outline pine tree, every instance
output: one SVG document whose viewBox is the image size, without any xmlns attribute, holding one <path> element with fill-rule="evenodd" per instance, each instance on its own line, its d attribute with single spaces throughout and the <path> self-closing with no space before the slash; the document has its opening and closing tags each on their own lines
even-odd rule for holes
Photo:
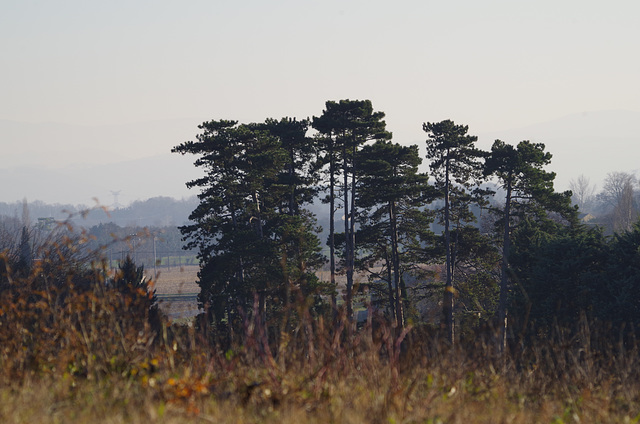
<svg viewBox="0 0 640 424">
<path fill-rule="evenodd" d="M 344 217 L 344 231 L 345 241 L 344 258 L 347 281 L 346 288 L 346 299 L 347 315 L 351 320 L 353 316 L 352 298 L 353 294 L 353 280 L 356 249 L 355 240 L 356 193 L 358 169 L 358 154 L 360 147 L 369 140 L 385 140 L 391 138 L 391 134 L 385 130 L 384 112 L 374 112 L 371 101 L 367 100 L 362 101 L 341 100 L 340 102 L 328 101 L 322 115 L 313 119 L 312 126 L 320 133 L 320 138 L 324 140 L 325 162 L 329 164 L 330 185 L 329 190 L 331 216 L 334 212 L 336 195 L 335 190 L 336 183 L 335 178 L 339 161 L 341 161 L 342 189 Z M 334 251 L 335 235 L 332 225 L 330 229 L 330 249 Z M 335 260 L 332 252 L 331 257 L 332 275 L 334 281 L 335 265 Z"/>
<path fill-rule="evenodd" d="M 300 207 L 304 199 L 303 185 L 298 181 L 302 176 L 296 167 L 302 160 L 292 145 L 288 150 L 283 147 L 283 140 L 290 141 L 286 134 L 295 133 L 294 138 L 303 137 L 307 126 L 296 121 L 279 121 L 268 121 L 264 124 L 239 124 L 235 121 L 208 121 L 199 126 L 202 131 L 195 141 L 184 142 L 172 150 L 177 153 L 199 155 L 194 165 L 204 168 L 206 176 L 187 183 L 187 187 L 199 187 L 201 191 L 199 195 L 200 203 L 189 217 L 194 223 L 181 228 L 188 248 L 197 248 L 201 266 L 199 274 L 200 302 L 209 312 L 209 319 L 231 340 L 234 336 L 234 329 L 240 326 L 239 310 L 252 311 L 254 296 L 258 298 L 258 319 L 264 324 L 269 313 L 282 312 L 284 299 L 285 308 L 290 298 L 292 284 L 313 283 L 312 269 L 320 262 L 318 243 L 311 233 L 314 219 Z"/>
<path fill-rule="evenodd" d="M 454 298 L 455 288 L 453 279 L 454 267 L 454 245 L 451 240 L 452 219 L 457 217 L 453 215 L 456 199 L 467 195 L 473 187 L 478 185 L 482 170 L 480 160 L 484 153 L 475 147 L 476 137 L 467 134 L 469 126 L 457 125 L 452 120 L 447 120 L 437 123 L 423 123 L 423 130 L 428 134 L 426 158 L 431 161 L 430 165 L 431 173 L 435 180 L 434 186 L 438 190 L 440 198 L 444 200 L 444 205 L 440 210 L 442 222 L 444 229 L 444 239 L 446 270 L 446 276 L 443 309 L 443 316 L 449 342 L 453 344 L 455 339 L 454 318 Z M 464 220 L 473 219 L 463 214 L 464 210 L 458 209 L 457 215 L 460 223 Z"/>
<path fill-rule="evenodd" d="M 406 262 L 409 249 L 418 247 L 428 228 L 429 214 L 420 208 L 433 194 L 431 188 L 427 183 L 427 176 L 418 172 L 418 166 L 422 161 L 419 155 L 417 145 L 406 147 L 387 141 L 381 140 L 362 149 L 359 176 L 360 180 L 358 202 L 362 210 L 357 217 L 360 224 L 358 240 L 360 244 L 368 254 L 360 262 L 370 270 L 381 261 L 384 265 L 382 271 L 378 273 L 372 272 L 373 276 L 387 282 L 388 301 L 394 322 L 400 329 L 404 326 L 406 317 L 407 297 L 402 276 L 411 263 Z M 418 217 L 427 218 L 418 221 Z"/>
<path fill-rule="evenodd" d="M 544 144 L 525 141 L 520 142 L 516 148 L 497 139 L 492 146 L 490 155 L 486 159 L 484 172 L 486 176 L 495 176 L 505 192 L 504 208 L 499 212 L 502 225 L 502 261 L 499 306 L 498 307 L 498 323 L 500 330 L 500 348 L 504 349 L 506 345 L 507 329 L 507 304 L 509 289 L 509 277 L 510 271 L 509 258 L 511 250 L 511 237 L 515 220 L 522 222 L 526 219 L 549 222 L 549 211 L 559 212 L 570 223 L 576 224 L 577 220 L 577 214 L 576 209 L 571 207 L 571 192 L 558 193 L 554 192 L 553 183 L 556 173 L 544 171 L 543 167 L 550 163 L 552 155 L 544 150 Z"/>
</svg>

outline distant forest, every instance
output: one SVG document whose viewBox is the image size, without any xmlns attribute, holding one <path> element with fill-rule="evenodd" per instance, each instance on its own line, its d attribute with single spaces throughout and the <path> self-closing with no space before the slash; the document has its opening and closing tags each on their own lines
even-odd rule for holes
<svg viewBox="0 0 640 424">
<path fill-rule="evenodd" d="M 197 197 L 179 200 L 168 197 L 156 197 L 148 199 L 135 201 L 126 206 L 118 205 L 87 205 L 49 204 L 39 201 L 27 201 L 28 212 L 31 218 L 37 221 L 38 218 L 53 218 L 58 221 L 65 220 L 71 216 L 72 221 L 79 226 L 87 228 L 99 224 L 113 223 L 120 226 L 136 226 L 140 227 L 151 226 L 160 227 L 184 225 L 188 220 L 188 216 L 198 203 Z M 0 202 L 0 216 L 11 217 L 21 217 L 23 213 L 23 200 L 12 203 Z M 80 213 L 84 211 L 89 211 L 85 214 Z"/>
<path fill-rule="evenodd" d="M 34 259 L 38 259 L 42 248 L 56 238 L 61 236 L 69 224 L 70 234 L 79 234 L 83 232 L 88 236 L 87 242 L 83 244 L 83 249 L 87 254 L 99 251 L 108 262 L 110 268 L 115 269 L 129 256 L 135 263 L 149 270 L 159 267 L 169 267 L 187 264 L 196 265 L 195 251 L 185 249 L 178 226 L 187 224 L 189 212 L 197 205 L 197 199 L 176 200 L 168 197 L 158 197 L 134 202 L 127 207 L 109 208 L 66 205 L 50 205 L 39 201 L 31 202 L 24 201 L 11 204 L 0 203 L 0 250 L 16 260 L 22 255 L 21 251 L 24 237 L 29 240 L 29 250 Z"/>
</svg>

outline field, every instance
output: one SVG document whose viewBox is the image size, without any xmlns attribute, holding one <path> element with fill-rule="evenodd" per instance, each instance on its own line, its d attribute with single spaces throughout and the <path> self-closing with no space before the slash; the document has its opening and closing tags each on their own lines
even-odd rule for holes
<svg viewBox="0 0 640 424">
<path fill-rule="evenodd" d="M 199 269 L 199 265 L 185 265 L 180 267 L 164 268 L 160 268 L 158 274 L 155 284 L 156 293 L 160 302 L 161 309 L 172 319 L 189 318 L 195 316 L 198 312 L 196 297 L 200 290 L 199 286 L 196 282 L 197 278 L 197 273 Z"/>
<path fill-rule="evenodd" d="M 119 291 L 97 284 L 88 290 L 68 291 L 49 286 L 37 290 L 41 273 L 10 282 L 10 289 L 0 293 L 0 423 L 236 423 L 423 423 L 438 424 L 513 423 L 640 423 L 640 348 L 631 332 L 581 320 L 576 332 L 558 328 L 541 337 L 514 344 L 503 354 L 496 349 L 495 336 L 488 328 L 468 336 L 451 347 L 435 327 L 394 328 L 372 317 L 358 329 L 342 315 L 312 318 L 305 304 L 293 305 L 293 318 L 286 330 L 278 331 L 281 321 L 265 323 L 248 315 L 232 341 L 224 348 L 183 314 L 193 309 L 169 310 L 169 320 L 151 315 L 149 294 L 142 290 Z M 196 267 L 185 267 L 160 274 L 156 287 L 161 298 L 174 299 L 168 305 L 194 304 Z"/>
<path fill-rule="evenodd" d="M 98 368 L 85 375 L 71 372 L 27 373 L 22 379 L 11 381 L 3 378 L 0 387 L 0 421 L 4 423 L 94 423 L 185 423 L 404 423 L 508 423 L 519 424 L 542 423 L 637 423 L 640 419 L 640 386 L 637 350 L 610 350 L 608 360 L 582 355 L 567 342 L 562 346 L 541 345 L 522 362 L 510 357 L 503 360 L 482 342 L 452 349 L 432 338 L 393 334 L 383 328 L 377 334 L 369 327 L 349 338 L 337 338 L 319 322 L 308 327 L 314 336 L 304 339 L 294 337 L 274 355 L 264 351 L 256 334 L 248 334 L 245 345 L 223 353 L 209 347 L 191 330 L 163 339 L 159 346 L 142 352 L 123 369 Z M 403 353 L 400 338 L 411 343 L 412 350 Z"/>
<path fill-rule="evenodd" d="M 193 293 L 199 292 L 199 287 L 196 282 L 199 269 L 199 265 L 186 265 L 179 267 L 172 267 L 170 270 L 166 268 L 158 268 L 158 275 L 155 281 L 155 287 L 158 294 L 170 294 Z M 150 277 L 154 276 L 152 270 L 146 270 Z"/>
</svg>

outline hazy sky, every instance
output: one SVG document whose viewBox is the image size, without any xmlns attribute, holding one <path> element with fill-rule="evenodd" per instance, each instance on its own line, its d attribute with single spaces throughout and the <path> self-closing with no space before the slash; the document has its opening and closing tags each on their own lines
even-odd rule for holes
<svg viewBox="0 0 640 424">
<path fill-rule="evenodd" d="M 320 115 L 327 99 L 371 99 L 375 109 L 386 112 L 388 126 L 397 142 L 414 143 L 423 141 L 422 122 L 446 119 L 469 125 L 472 134 L 525 126 L 575 113 L 602 110 L 640 111 L 640 4 L 637 0 L 433 1 L 324 0 L 148 1 L 59 1 L 1 0 L 0 11 L 0 120 L 34 123 L 49 122 L 86 125 L 108 125 L 183 118 L 193 119 L 194 127 L 173 145 L 192 137 L 199 121 L 225 118 L 259 122 L 268 117 Z M 172 146 L 141 137 L 131 149 L 165 152 Z M 2 139 L 3 151 L 19 148 Z M 56 148 L 64 149 L 64 141 L 56 140 Z"/>
</svg>

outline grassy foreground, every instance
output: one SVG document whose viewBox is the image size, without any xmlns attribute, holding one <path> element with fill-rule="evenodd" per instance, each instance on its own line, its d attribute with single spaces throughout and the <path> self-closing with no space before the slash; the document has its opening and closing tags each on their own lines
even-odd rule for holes
<svg viewBox="0 0 640 424">
<path fill-rule="evenodd" d="M 572 334 L 558 330 L 502 355 L 495 353 L 492 334 L 479 333 L 451 348 L 436 334 L 421 328 L 399 331 L 374 320 L 356 332 L 343 320 L 312 319 L 302 306 L 291 313 L 297 318 L 285 331 L 273 334 L 248 315 L 242 334 L 236 334 L 232 349 L 222 349 L 194 326 L 172 324 L 149 307 L 153 295 L 140 287 L 124 286 L 116 290 L 105 284 L 103 272 L 64 271 L 64 284 L 54 285 L 43 269 L 36 269 L 27 277 L 7 278 L 0 294 L 0 423 L 187 423 L 302 423 L 635 423 L 640 421 L 640 355 L 634 338 L 611 336 L 611 331 L 582 322 Z"/>
<path fill-rule="evenodd" d="M 59 357 L 36 358 L 29 364 L 10 363 L 15 352 L 4 349 L 2 359 L 3 372 L 0 387 L 0 423 L 149 423 L 215 422 L 234 423 L 256 422 L 289 423 L 580 423 L 590 422 L 633 423 L 640 421 L 640 381 L 638 374 L 638 352 L 636 348 L 612 348 L 606 353 L 591 354 L 572 339 L 565 344 L 542 345 L 520 357 L 501 360 L 493 354 L 489 346 L 477 343 L 453 350 L 440 344 L 434 339 L 411 333 L 394 338 L 391 329 L 369 327 L 352 336 L 347 336 L 344 328 L 330 331 L 320 321 L 299 329 L 313 337 L 286 337 L 273 355 L 255 328 L 248 326 L 244 345 L 224 353 L 208 346 L 191 327 L 165 327 L 159 340 L 110 339 L 103 346 L 96 335 L 86 334 L 82 343 L 92 344 L 96 351 L 73 355 L 62 347 Z M 400 348 L 401 337 L 410 348 Z M 110 352 L 103 348 L 110 344 L 116 347 Z"/>
</svg>

